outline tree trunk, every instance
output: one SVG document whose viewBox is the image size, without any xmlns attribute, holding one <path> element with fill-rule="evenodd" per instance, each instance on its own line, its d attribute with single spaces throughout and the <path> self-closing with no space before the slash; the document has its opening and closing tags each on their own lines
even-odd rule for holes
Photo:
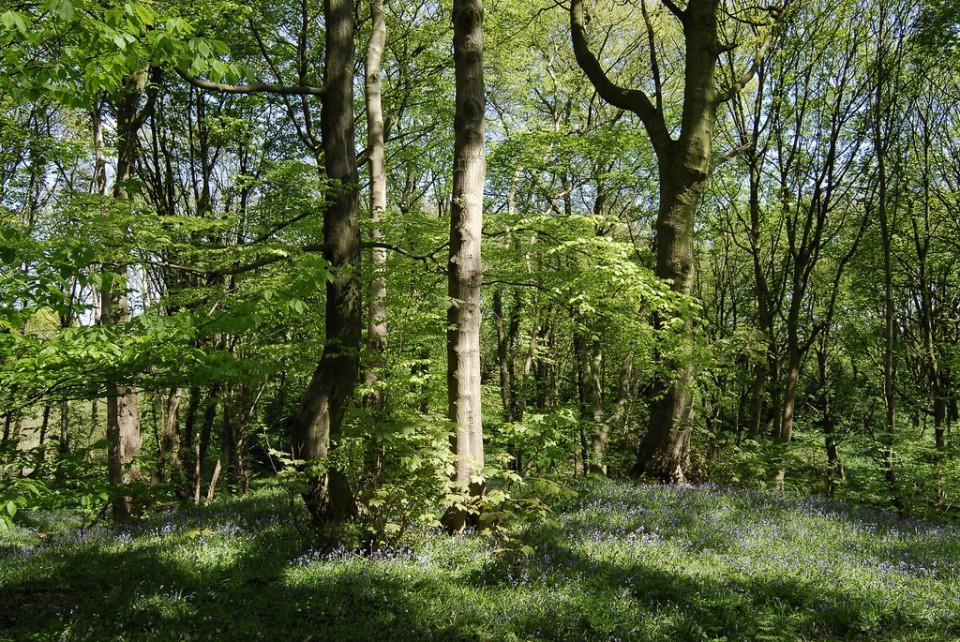
<svg viewBox="0 0 960 642">
<path fill-rule="evenodd" d="M 788 355 L 782 401 L 782 408 L 779 431 L 776 437 L 777 442 L 785 447 L 791 441 L 799 379 L 802 360 L 802 354 L 800 348 L 792 343 L 788 348 Z M 778 465 L 774 472 L 773 480 L 775 489 L 783 490 L 786 470 L 783 452 L 778 457 Z"/>
<path fill-rule="evenodd" d="M 763 413 L 763 405 L 767 375 L 765 367 L 761 362 L 755 365 L 752 385 L 749 398 L 750 408 L 748 420 L 747 435 L 749 439 L 756 440 L 760 435 L 762 429 Z"/>
<path fill-rule="evenodd" d="M 179 455 L 178 414 L 181 398 L 181 391 L 179 387 L 173 386 L 168 393 L 166 407 L 158 447 L 158 455 L 156 475 L 157 482 L 168 483 L 182 464 Z"/>
<path fill-rule="evenodd" d="M 944 470 L 946 458 L 946 440 L 945 436 L 947 423 L 947 400 L 945 390 L 938 386 L 934 392 L 935 396 L 933 402 L 934 426 L 934 435 L 936 451 L 935 464 L 935 472 L 937 483 L 937 500 L 940 505 L 945 504 L 947 496 L 945 487 Z"/>
<path fill-rule="evenodd" d="M 186 416 L 184 423 L 183 437 L 180 443 L 179 457 L 186 475 L 186 482 L 183 488 L 184 498 L 189 489 L 193 488 L 195 465 L 196 422 L 199 412 L 201 397 L 201 389 L 197 386 L 193 386 L 190 390 Z"/>
<path fill-rule="evenodd" d="M 385 240 L 381 224 L 387 205 L 387 181 L 385 161 L 385 138 L 381 90 L 381 67 L 386 35 L 386 27 L 383 4 L 383 0 L 370 0 L 372 29 L 366 55 L 365 72 L 367 127 L 367 145 L 369 152 L 371 239 L 376 243 Z M 368 302 L 367 347 L 371 356 L 371 363 L 364 373 L 364 385 L 371 387 L 365 402 L 374 409 L 382 406 L 382 395 L 375 387 L 383 367 L 387 338 L 386 311 L 386 289 L 385 272 L 387 257 L 387 249 L 375 246 L 371 251 L 372 275 L 368 291 Z"/>
<path fill-rule="evenodd" d="M 944 392 L 940 389 L 936 389 L 933 404 L 934 426 L 935 446 L 938 451 L 943 451 L 946 447 L 946 441 L 945 437 L 946 431 L 947 403 Z"/>
<path fill-rule="evenodd" d="M 643 91 L 620 88 L 607 77 L 603 66 L 589 50 L 586 35 L 586 19 L 582 0 L 571 0 L 570 23 L 574 52 L 578 63 L 605 101 L 639 115 L 657 155 L 660 200 L 656 224 L 656 274 L 681 295 L 690 295 L 694 279 L 694 224 L 698 206 L 710 171 L 713 130 L 717 103 L 724 98 L 716 94 L 715 83 L 716 64 L 721 51 L 717 26 L 718 0 L 691 0 L 684 9 L 675 12 L 683 27 L 685 48 L 682 120 L 678 138 L 674 141 L 665 122 L 659 72 L 655 70 L 655 100 L 651 100 Z M 692 379 L 688 355 L 679 355 L 678 359 L 668 358 L 667 368 L 674 376 L 656 386 L 650 413 L 650 425 L 640 445 L 635 473 L 668 482 L 683 482 L 688 456 L 688 446 L 692 416 Z"/>
<path fill-rule="evenodd" d="M 141 439 L 137 395 L 130 386 L 111 381 L 107 386 L 107 427 L 109 480 L 116 494 L 113 500 L 113 517 L 119 521 L 130 517 L 133 498 L 123 493 L 123 488 L 137 477 L 135 462 L 141 447 Z M 117 102 L 116 130 L 118 138 L 116 175 L 113 190 L 113 197 L 124 202 L 130 199 L 126 184 L 132 176 L 138 149 L 137 137 L 142 118 L 138 107 L 147 82 L 147 70 L 131 75 Z M 100 322 L 107 327 L 125 322 L 129 314 L 129 305 L 125 290 L 116 290 L 112 276 L 106 276 L 100 291 Z M 125 281 L 126 263 L 112 266 L 121 281 Z M 103 139 L 98 117 L 95 121 L 95 138 Z M 105 191 L 106 177 L 97 177 L 97 184 Z M 106 171 L 102 165 L 100 171 Z"/>
<path fill-rule="evenodd" d="M 193 461 L 193 473 L 192 477 L 193 485 L 193 500 L 195 505 L 199 505 L 201 496 L 202 472 L 211 439 L 213 426 L 216 416 L 218 401 L 222 385 L 214 383 L 209 391 L 204 411 L 203 424 L 196 440 Z"/>
<path fill-rule="evenodd" d="M 701 169 L 696 168 L 697 153 L 691 159 L 692 149 L 686 153 L 677 150 L 665 162 L 669 167 L 663 174 L 660 185 L 660 207 L 656 224 L 657 276 L 670 282 L 672 290 L 684 295 L 691 294 L 694 277 L 694 220 L 706 177 L 708 158 L 700 159 Z M 680 361 L 670 361 L 669 368 L 674 374 L 673 380 L 662 382 L 656 389 L 656 396 L 651 405 L 649 426 L 639 448 L 636 472 L 669 483 L 680 483 L 686 480 L 683 470 L 687 465 L 690 424 L 693 418 L 692 389 L 692 377 L 686 361 L 690 354 L 682 354 Z M 709 155 L 710 144 L 709 139 L 712 122 L 712 115 L 705 139 L 701 142 Z"/>
<path fill-rule="evenodd" d="M 888 84 L 895 82 L 886 64 L 887 8 L 884 2 L 879 4 L 879 30 L 877 34 L 877 54 L 873 92 L 872 117 L 873 151 L 876 162 L 877 192 L 877 213 L 880 224 L 883 265 L 884 300 L 884 323 L 883 392 L 885 407 L 885 432 L 883 440 L 884 475 L 895 506 L 901 506 L 897 489 L 893 450 L 896 427 L 895 370 L 895 322 L 892 255 L 893 233 L 888 203 L 888 181 L 886 159 L 891 137 L 896 133 L 888 125 L 890 120 L 886 111 L 892 108 L 885 96 Z"/>
<path fill-rule="evenodd" d="M 514 305 L 507 318 L 504 314 L 502 289 L 498 288 L 494 291 L 493 300 L 493 314 L 497 335 L 497 349 L 500 383 L 500 393 L 503 410 L 503 417 L 506 422 L 518 421 L 523 416 L 519 408 L 520 402 L 518 398 L 519 392 L 515 366 L 515 353 L 517 337 L 519 333 L 519 309 L 520 303 L 518 295 L 514 297 Z"/>
<path fill-rule="evenodd" d="M 820 416 L 820 424 L 824 437 L 824 442 L 827 461 L 826 489 L 828 497 L 833 497 L 836 489 L 837 482 L 845 480 L 845 471 L 840 456 L 836 436 L 836 420 L 831 402 L 830 383 L 828 379 L 826 337 L 825 335 L 817 352 L 818 370 L 818 401 Z"/>
<path fill-rule="evenodd" d="M 65 400 L 61 400 L 60 405 L 59 432 L 59 450 L 60 454 L 64 455 L 69 453 L 71 449 L 69 426 L 69 403 Z"/>
<path fill-rule="evenodd" d="M 587 467 L 588 472 L 593 472 L 603 475 L 607 475 L 606 455 L 609 443 L 610 427 L 606 419 L 603 406 L 603 354 L 602 345 L 598 337 L 594 337 L 590 345 L 588 367 L 586 371 L 590 411 L 590 419 L 592 426 L 589 459 Z"/>
<path fill-rule="evenodd" d="M 43 407 L 41 424 L 39 433 L 37 454 L 35 467 L 39 467 L 44 463 L 46 453 L 43 447 L 46 439 L 47 429 L 48 431 L 51 408 L 49 404 L 45 404 Z"/>
<path fill-rule="evenodd" d="M 454 135 L 453 189 L 451 202 L 448 274 L 447 359 L 448 417 L 457 427 L 452 443 L 455 459 L 454 481 L 460 489 L 476 495 L 482 493 L 482 482 L 478 481 L 484 466 L 484 454 L 481 412 L 480 365 L 480 288 L 482 279 L 481 246 L 483 195 L 485 176 L 484 135 L 485 92 L 483 69 L 483 0 L 454 0 L 453 9 L 455 77 L 456 85 Z M 463 530 L 472 517 L 462 510 L 450 509 L 444 517 L 445 527 L 452 532 Z"/>
<path fill-rule="evenodd" d="M 325 0 L 324 11 L 326 26 L 324 75 L 325 93 L 322 100 L 321 131 L 325 173 L 333 186 L 324 213 L 324 255 L 334 276 L 326 285 L 325 323 L 325 343 L 320 362 L 305 392 L 293 420 L 293 435 L 296 456 L 307 461 L 324 460 L 336 445 L 346 408 L 352 397 L 357 381 L 362 320 L 362 309 L 358 276 L 360 235 L 357 218 L 359 181 L 354 143 L 353 99 L 354 37 L 353 3 L 346 0 Z M 331 466 L 325 473 L 314 478 L 304 498 L 308 509 L 318 523 L 343 521 L 357 513 L 351 486 L 343 472 Z"/>
</svg>

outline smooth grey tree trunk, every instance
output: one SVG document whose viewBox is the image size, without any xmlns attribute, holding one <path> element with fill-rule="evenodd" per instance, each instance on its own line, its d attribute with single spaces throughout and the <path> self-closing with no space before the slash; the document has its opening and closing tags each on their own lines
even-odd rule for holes
<svg viewBox="0 0 960 642">
<path fill-rule="evenodd" d="M 484 451 L 481 415 L 480 358 L 480 290 L 482 278 L 481 243 L 483 192 L 485 177 L 484 132 L 485 92 L 483 66 L 483 0 L 454 0 L 453 9 L 455 78 L 456 84 L 454 134 L 453 188 L 451 202 L 448 270 L 447 361 L 448 417 L 456 426 L 452 444 L 455 460 L 454 482 L 463 492 L 482 493 L 482 484 L 478 481 L 484 466 Z M 445 527 L 452 532 L 461 531 L 473 517 L 462 510 L 452 509 L 444 517 Z"/>
<path fill-rule="evenodd" d="M 384 242 L 382 222 L 387 206 L 387 180 L 385 158 L 385 137 L 381 82 L 382 60 L 386 37 L 386 27 L 383 0 L 370 0 L 372 30 L 366 53 L 365 75 L 367 125 L 367 145 L 369 156 L 371 239 L 375 244 Z M 374 386 L 381 375 L 388 334 L 386 319 L 386 282 L 385 275 L 387 252 L 386 248 L 374 246 L 371 251 L 372 275 L 368 290 L 367 315 L 367 348 L 371 356 L 371 363 L 364 373 L 364 385 Z M 368 394 L 367 403 L 376 409 L 382 405 L 382 396 L 376 389 Z"/>
</svg>

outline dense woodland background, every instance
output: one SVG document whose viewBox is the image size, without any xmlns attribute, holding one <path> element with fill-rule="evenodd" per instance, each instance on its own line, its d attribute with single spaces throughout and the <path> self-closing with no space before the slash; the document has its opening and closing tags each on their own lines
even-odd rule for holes
<svg viewBox="0 0 960 642">
<path fill-rule="evenodd" d="M 768 5 L 747 0 L 514 1 L 207 1 L 5 0 L 0 21 L 0 523 L 37 508 L 81 508 L 93 518 L 127 519 L 175 502 L 202 503 L 279 480 L 324 524 L 354 520 L 372 545 L 396 540 L 413 522 L 492 526 L 540 510 L 569 480 L 586 474 L 790 489 L 870 502 L 910 514 L 956 518 L 960 468 L 957 433 L 960 356 L 960 81 L 956 4 L 913 0 L 815 0 Z"/>
</svg>

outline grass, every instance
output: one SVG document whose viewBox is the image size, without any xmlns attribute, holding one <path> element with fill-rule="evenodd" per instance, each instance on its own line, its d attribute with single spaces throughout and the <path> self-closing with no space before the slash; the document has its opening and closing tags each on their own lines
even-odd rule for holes
<svg viewBox="0 0 960 642">
<path fill-rule="evenodd" d="M 117 639 L 228 640 L 525 640 L 529 639 L 612 640 L 780 640 L 797 639 L 960 640 L 960 533 L 952 527 L 902 520 L 888 513 L 793 496 L 702 487 L 644 487 L 609 483 L 591 486 L 557 513 L 557 520 L 528 529 L 521 537 L 536 549 L 531 556 L 502 555 L 484 535 L 452 537 L 421 531 L 413 533 L 407 546 L 366 556 L 347 550 L 313 549 L 301 516 L 280 491 L 265 491 L 202 509 L 157 516 L 129 530 L 98 528 L 82 532 L 63 519 L 5 535 L 0 551 L 0 639 L 31 640 Z M 37 543 L 39 532 L 53 533 Z"/>
</svg>

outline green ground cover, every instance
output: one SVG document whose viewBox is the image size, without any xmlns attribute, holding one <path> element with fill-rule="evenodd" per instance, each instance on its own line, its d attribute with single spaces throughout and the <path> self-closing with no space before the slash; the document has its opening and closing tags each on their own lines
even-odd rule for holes
<svg viewBox="0 0 960 642">
<path fill-rule="evenodd" d="M 157 515 L 133 527 L 80 529 L 68 515 L 49 516 L 2 536 L 0 558 L 0 639 L 29 640 L 117 639 L 250 640 L 525 640 L 529 639 L 610 640 L 778 640 L 793 639 L 960 640 L 960 532 L 954 527 L 900 519 L 886 512 L 786 494 L 721 489 L 711 486 L 676 488 L 607 483 L 592 485 L 557 509 L 555 519 L 530 527 L 518 536 L 534 553 L 506 552 L 482 533 L 453 538 L 426 530 L 413 531 L 404 547 L 368 554 L 316 546 L 300 514 L 279 490 L 262 490 L 249 497 L 221 502 L 207 508 Z"/>
</svg>

